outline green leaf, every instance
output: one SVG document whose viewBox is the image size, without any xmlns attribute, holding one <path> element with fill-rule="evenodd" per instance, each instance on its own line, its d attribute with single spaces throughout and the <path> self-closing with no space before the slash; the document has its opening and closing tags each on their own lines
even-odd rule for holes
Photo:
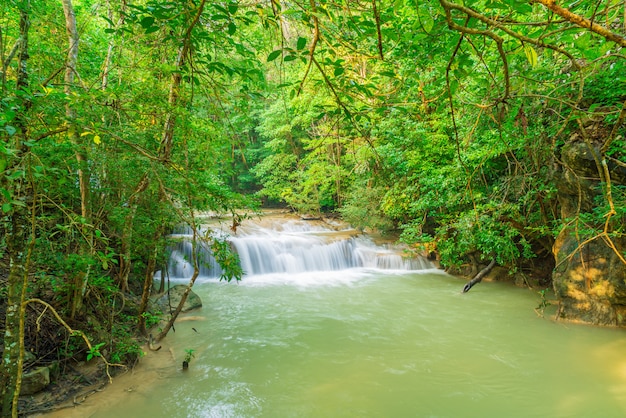
<svg viewBox="0 0 626 418">
<path fill-rule="evenodd" d="M 531 45 L 525 44 L 524 47 L 524 51 L 529 62 L 532 67 L 536 67 L 538 62 L 538 56 L 536 51 Z"/>
<path fill-rule="evenodd" d="M 153 26 L 154 22 L 155 22 L 155 18 L 151 16 L 148 16 L 141 19 L 140 24 L 146 30 Z"/>
<path fill-rule="evenodd" d="M 274 60 L 280 56 L 282 52 L 282 50 L 275 50 L 269 54 L 267 58 L 267 62 L 270 62 Z"/>
<path fill-rule="evenodd" d="M 449 84 L 450 86 L 450 94 L 453 95 L 454 95 L 459 85 L 457 80 L 455 79 L 451 79 Z"/>
<path fill-rule="evenodd" d="M 12 210 L 12 206 L 11 203 L 5 203 L 3 204 L 2 205 L 2 211 L 5 213 L 7 213 L 11 211 Z"/>
<path fill-rule="evenodd" d="M 148 34 L 153 33 L 159 30 L 159 27 L 157 26 L 150 26 L 145 30 L 145 34 Z"/>
<path fill-rule="evenodd" d="M 284 62 L 292 61 L 298 58 L 298 56 L 296 55 L 291 54 L 284 57 Z"/>
<path fill-rule="evenodd" d="M 22 170 L 17 170 L 12 173 L 6 176 L 11 180 L 15 180 L 20 178 L 24 176 L 24 171 Z"/>
<path fill-rule="evenodd" d="M 602 106 L 602 103 L 595 103 L 591 105 L 588 110 L 590 112 L 594 112 L 598 107 Z"/>
<path fill-rule="evenodd" d="M 527 2 L 523 1 L 518 1 L 514 0 L 509 3 L 512 9 L 521 14 L 531 13 L 533 9 L 531 4 Z"/>
<path fill-rule="evenodd" d="M 343 67 L 336 67 L 334 71 L 334 76 L 338 76 L 344 73 L 345 71 Z"/>
<path fill-rule="evenodd" d="M 301 50 L 305 48 L 306 46 L 307 41 L 306 38 L 302 37 L 299 37 L 297 41 L 297 50 Z"/>
<path fill-rule="evenodd" d="M 228 25 L 228 29 L 227 31 L 229 35 L 233 35 L 236 31 L 236 25 L 232 22 L 231 21 Z"/>
<path fill-rule="evenodd" d="M 425 32 L 430 33 L 434 26 L 434 20 L 429 11 L 428 3 L 421 3 L 419 9 L 418 7 L 418 12 L 419 20 Z"/>
<path fill-rule="evenodd" d="M 6 125 L 5 127 L 5 131 L 11 136 L 15 134 L 16 132 L 16 128 L 10 125 Z"/>
</svg>

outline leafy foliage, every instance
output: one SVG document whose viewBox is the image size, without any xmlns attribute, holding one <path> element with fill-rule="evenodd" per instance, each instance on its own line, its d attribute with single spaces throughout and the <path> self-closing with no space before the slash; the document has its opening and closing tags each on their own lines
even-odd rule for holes
<svg viewBox="0 0 626 418">
<path fill-rule="evenodd" d="M 0 253 L 4 258 L 19 255 L 19 266 L 36 272 L 28 296 L 46 296 L 66 315 L 89 326 L 119 361 L 141 353 L 130 337 L 139 320 L 155 320 L 138 309 L 119 312 L 120 300 L 143 291 L 145 281 L 167 258 L 164 235 L 200 212 L 232 213 L 264 203 L 285 205 L 302 213 L 337 212 L 360 229 L 395 230 L 409 246 L 436 245 L 444 266 L 458 266 L 470 260 L 492 259 L 515 270 L 520 260 L 551 253 L 555 236 L 564 224 L 574 224 L 585 237 L 609 226 L 606 237 L 624 236 L 626 193 L 622 174 L 624 162 L 624 99 L 623 17 L 615 3 L 576 2 L 567 10 L 596 23 L 592 32 L 567 15 L 554 19 L 550 2 L 471 1 L 363 2 L 310 1 L 301 3 L 228 1 L 99 3 L 88 0 L 74 4 L 80 35 L 79 59 L 66 75 L 68 45 L 65 17 L 55 2 L 6 2 L 0 5 Z M 585 136 L 609 171 L 591 208 L 579 208 L 572 218 L 561 219 L 555 172 L 564 170 L 561 153 L 574 133 Z M 243 277 L 239 262 L 226 241 L 211 240 L 212 250 L 228 281 Z M 31 21 L 27 44 L 19 39 L 25 12 Z M 21 251 L 14 244 L 24 231 L 32 231 L 30 238 L 20 239 Z M 12 294 L 4 284 L 0 288 L 3 301 Z M 96 345 L 90 355 L 97 358 L 102 346 Z"/>
</svg>

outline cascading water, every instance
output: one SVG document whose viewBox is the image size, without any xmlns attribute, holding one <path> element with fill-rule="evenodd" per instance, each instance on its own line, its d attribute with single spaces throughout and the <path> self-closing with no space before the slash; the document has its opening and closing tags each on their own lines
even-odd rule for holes
<svg viewBox="0 0 626 418">
<path fill-rule="evenodd" d="M 435 265 L 421 257 L 404 257 L 400 250 L 377 245 L 369 238 L 359 234 L 353 229 L 340 228 L 339 225 L 325 225 L 303 221 L 288 220 L 267 225 L 250 222 L 239 228 L 236 234 L 232 234 L 226 238 L 239 256 L 245 276 L 287 273 L 292 274 L 311 272 L 338 271 L 353 269 L 414 270 L 432 269 Z M 189 278 L 193 272 L 191 262 L 192 248 L 190 232 L 187 230 L 172 236 L 176 242 L 171 248 L 171 253 L 168 269 L 169 278 L 173 280 Z M 201 278 L 209 279 L 221 276 L 221 269 L 215 261 L 206 245 L 200 243 L 198 254 Z"/>
</svg>

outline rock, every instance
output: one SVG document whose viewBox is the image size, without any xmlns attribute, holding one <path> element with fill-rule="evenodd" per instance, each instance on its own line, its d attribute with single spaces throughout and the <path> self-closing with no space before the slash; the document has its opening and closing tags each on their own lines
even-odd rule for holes
<svg viewBox="0 0 626 418">
<path fill-rule="evenodd" d="M 24 351 L 24 356 L 23 361 L 25 366 L 27 366 L 31 363 L 33 363 L 37 360 L 37 356 L 36 356 L 31 352 L 27 350 Z"/>
<path fill-rule="evenodd" d="M 43 366 L 23 374 L 20 395 L 32 395 L 37 393 L 41 391 L 47 387 L 50 383 L 50 372 L 48 367 Z"/>
<path fill-rule="evenodd" d="M 553 246 L 553 252 L 556 263 L 552 278 L 555 292 L 560 304 L 559 313 L 562 318 L 587 322 L 592 324 L 626 326 L 626 266 L 619 258 L 626 248 L 626 239 L 619 236 L 612 237 L 609 246 L 607 238 L 599 235 L 603 229 L 606 218 L 595 213 L 599 201 L 605 202 L 599 170 L 593 155 L 598 155 L 604 138 L 591 138 L 591 147 L 575 134 L 562 148 L 561 155 L 563 166 L 557 176 L 556 180 L 562 220 L 565 225 L 558 235 Z M 620 172 L 619 167 L 609 167 L 613 188 L 626 184 L 626 177 Z M 616 229 L 622 227 L 619 216 L 614 216 L 612 228 Z M 584 222 L 571 222 L 577 218 L 583 218 Z"/>
<path fill-rule="evenodd" d="M 162 312 L 173 312 L 178 305 L 187 287 L 186 285 L 175 285 L 169 289 L 169 296 L 167 291 L 157 299 L 157 304 Z M 191 290 L 190 291 L 181 312 L 187 312 L 191 310 L 201 308 L 202 306 L 202 302 L 199 296 Z M 168 303 L 168 296 L 170 301 Z"/>
</svg>

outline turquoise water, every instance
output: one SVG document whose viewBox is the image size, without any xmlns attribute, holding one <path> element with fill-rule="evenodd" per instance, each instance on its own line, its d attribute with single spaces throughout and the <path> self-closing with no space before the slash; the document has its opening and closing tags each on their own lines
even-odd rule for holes
<svg viewBox="0 0 626 418">
<path fill-rule="evenodd" d="M 464 281 L 433 271 L 409 272 L 356 269 L 343 271 L 249 276 L 238 284 L 208 280 L 193 287 L 203 300 L 204 308 L 191 314 L 202 318 L 178 323 L 175 332 L 167 336 L 177 360 L 161 371 L 162 378 L 139 393 L 130 391 L 120 403 L 100 410 L 95 417 L 388 417 L 626 417 L 626 335 L 623 331 L 554 322 L 538 317 L 533 308 L 539 304 L 538 292 L 501 283 L 481 283 L 466 294 L 461 293 Z M 179 363 L 188 348 L 196 354 L 188 371 L 182 372 Z"/>
</svg>

